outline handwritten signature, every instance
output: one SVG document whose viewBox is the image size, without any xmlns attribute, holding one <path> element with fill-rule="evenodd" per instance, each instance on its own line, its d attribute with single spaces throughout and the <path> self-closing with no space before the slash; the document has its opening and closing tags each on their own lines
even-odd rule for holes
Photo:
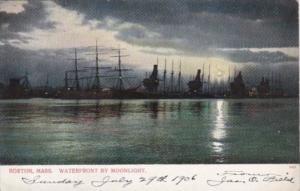
<svg viewBox="0 0 300 191">
<path fill-rule="evenodd" d="M 294 183 L 295 179 L 294 177 L 289 176 L 289 173 L 283 174 L 285 175 L 270 173 L 250 173 L 242 171 L 225 171 L 222 173 L 217 173 L 218 178 L 214 179 L 209 179 L 205 182 L 210 186 L 219 186 L 225 183 L 241 184 L 252 183 L 256 183 L 263 182 L 267 183 L 278 182 L 283 182 Z"/>
</svg>

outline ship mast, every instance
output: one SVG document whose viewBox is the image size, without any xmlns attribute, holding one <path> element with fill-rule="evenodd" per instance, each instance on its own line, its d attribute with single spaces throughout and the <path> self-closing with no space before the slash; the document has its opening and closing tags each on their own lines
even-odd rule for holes
<svg viewBox="0 0 300 191">
<path fill-rule="evenodd" d="M 74 59 L 75 63 L 74 62 L 75 66 L 75 76 L 76 90 L 78 91 L 80 88 L 79 84 L 78 71 L 77 55 L 77 51 L 75 47 L 75 61 Z"/>
<path fill-rule="evenodd" d="M 181 59 L 180 62 L 179 68 L 178 79 L 178 89 L 180 93 L 181 91 Z"/>
<path fill-rule="evenodd" d="M 117 50 L 118 54 L 117 56 L 111 56 L 114 57 L 118 57 L 118 68 L 116 69 L 118 73 L 117 84 L 117 86 L 116 86 L 119 91 L 125 90 L 124 89 L 124 83 L 123 79 L 122 70 L 128 71 L 127 70 L 129 69 L 122 69 L 122 66 L 121 57 L 125 57 L 129 55 L 121 55 L 121 48 L 117 48 L 119 49 L 111 49 L 113 50 Z"/>
<path fill-rule="evenodd" d="M 227 82 L 228 84 L 228 88 L 230 88 L 231 75 L 230 68 L 230 64 L 228 67 L 228 82 Z"/>
<path fill-rule="evenodd" d="M 209 63 L 209 68 L 208 81 L 208 94 L 210 94 L 210 75 L 211 69 L 211 65 Z"/>
<path fill-rule="evenodd" d="M 202 84 L 202 88 L 204 94 L 204 74 L 205 64 L 203 64 L 202 67 L 202 80 L 201 78 Z"/>
<path fill-rule="evenodd" d="M 115 56 L 110 56 L 113 57 L 118 57 L 118 65 L 116 69 L 115 67 L 115 71 L 117 71 L 118 72 L 117 81 L 116 89 L 120 91 L 124 90 L 125 89 L 124 84 L 124 79 L 126 78 L 130 78 L 132 77 L 127 77 L 125 76 L 124 78 L 122 71 L 129 71 L 132 69 L 128 69 L 122 68 L 121 56 L 122 57 L 126 57 L 130 55 L 121 55 L 121 49 L 120 47 L 116 49 L 112 49 L 110 50 L 117 51 L 117 55 Z"/>
<path fill-rule="evenodd" d="M 202 83 L 204 80 L 204 67 L 205 65 L 203 63 L 202 68 Z"/>
<path fill-rule="evenodd" d="M 174 61 L 172 59 L 172 64 L 171 77 L 171 89 L 170 87 L 171 92 L 173 92 L 173 88 L 174 78 L 174 70 L 173 69 L 174 65 Z"/>
<path fill-rule="evenodd" d="M 230 83 L 231 77 L 230 68 L 230 64 L 228 67 L 228 85 Z"/>
<path fill-rule="evenodd" d="M 96 81 L 96 89 L 99 90 L 100 88 L 100 84 L 99 69 L 99 65 L 98 61 L 99 63 L 99 58 L 98 53 L 99 55 L 97 41 L 96 39 L 96 77 L 95 75 Z"/>
<path fill-rule="evenodd" d="M 119 48 L 118 53 L 118 75 L 119 73 L 118 78 L 119 76 L 118 81 L 118 88 L 121 92 L 122 89 L 124 89 L 123 84 L 122 74 L 121 63 L 121 51 Z"/>
<path fill-rule="evenodd" d="M 92 75 L 92 77 L 88 77 L 87 80 L 89 79 L 93 79 L 92 86 L 93 89 L 97 91 L 101 89 L 101 80 L 100 80 L 102 76 L 100 74 L 100 70 L 103 69 L 109 69 L 112 67 L 100 67 L 100 62 L 99 64 L 100 58 L 100 54 L 105 54 L 106 52 L 107 51 L 112 49 L 99 48 L 98 46 L 98 42 L 96 39 L 95 52 L 96 53 L 89 53 L 86 55 L 95 55 L 95 66 L 93 67 L 83 67 L 87 70 L 92 69 L 94 71 L 95 69 L 95 74 Z"/>
<path fill-rule="evenodd" d="M 166 93 L 166 72 L 167 74 L 166 67 L 167 61 L 165 57 L 165 64 L 164 69 L 163 82 L 164 80 L 163 89 L 164 93 Z"/>
<path fill-rule="evenodd" d="M 236 76 L 236 66 L 234 66 L 234 79 Z"/>
<path fill-rule="evenodd" d="M 28 72 L 26 69 L 25 73 L 23 85 L 28 89 L 32 87 L 31 86 L 28 78 Z"/>
</svg>

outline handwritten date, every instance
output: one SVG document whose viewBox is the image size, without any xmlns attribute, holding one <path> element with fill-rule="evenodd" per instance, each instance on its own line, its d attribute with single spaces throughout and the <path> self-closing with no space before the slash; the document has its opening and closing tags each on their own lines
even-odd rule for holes
<svg viewBox="0 0 300 191">
<path fill-rule="evenodd" d="M 204 177 L 200 178 L 199 175 L 195 174 L 189 176 L 183 175 L 173 176 L 167 174 L 158 176 L 119 176 L 121 177 L 107 175 L 93 178 L 93 180 L 88 180 L 78 179 L 74 180 L 67 177 L 60 179 L 52 179 L 45 177 L 47 176 L 42 177 L 41 175 L 30 177 L 22 177 L 21 179 L 24 184 L 31 185 L 37 184 L 44 185 L 48 184 L 55 185 L 71 185 L 75 188 L 81 185 L 87 185 L 96 188 L 105 187 L 103 186 L 109 187 L 113 185 L 118 185 L 122 188 L 125 188 L 131 185 L 136 184 L 147 186 L 155 184 L 165 184 L 177 186 L 182 184 L 186 184 L 194 182 L 199 183 L 206 181 L 207 186 L 220 186 L 226 184 L 232 184 L 234 185 L 239 184 L 243 185 L 247 184 L 262 183 L 262 182 L 267 183 L 295 183 L 295 178 L 287 173 L 283 174 L 265 173 L 252 173 L 241 171 L 224 171 L 224 172 L 216 174 L 215 178 L 210 178 Z"/>
</svg>

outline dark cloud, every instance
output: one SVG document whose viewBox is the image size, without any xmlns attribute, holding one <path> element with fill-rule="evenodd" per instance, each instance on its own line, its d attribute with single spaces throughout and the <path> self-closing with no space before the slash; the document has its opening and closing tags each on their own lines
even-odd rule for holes
<svg viewBox="0 0 300 191">
<path fill-rule="evenodd" d="M 198 1 L 194 0 L 187 3 L 192 12 L 197 12 L 206 11 L 219 13 L 228 14 L 248 19 L 269 19 L 273 20 L 276 19 L 281 20 L 287 22 L 297 22 L 297 1 L 293 0 L 245 0 L 241 1 L 237 0 L 222 0 Z"/>
<path fill-rule="evenodd" d="M 81 11 L 87 13 L 87 17 L 92 18 L 96 17 L 98 18 L 108 16 L 115 16 L 127 21 L 139 21 L 151 23 L 161 23 L 165 24 L 174 23 L 178 24 L 193 18 L 188 16 L 193 16 L 194 12 L 196 14 L 206 12 L 235 16 L 250 19 L 261 19 L 282 20 L 288 22 L 297 22 L 297 0 L 242 0 L 244 1 L 236 0 L 171 0 L 106 0 L 88 0 L 84 1 L 78 0 L 58 0 L 57 2 L 65 7 Z"/>
<path fill-rule="evenodd" d="M 0 12 L 0 40 L 7 43 L 7 40 L 12 39 L 17 39 L 21 41 L 26 42 L 28 39 L 29 41 L 28 37 L 21 36 L 17 33 L 20 32 L 28 32 L 33 30 L 37 28 L 42 29 L 47 29 L 55 27 L 55 23 L 47 21 L 47 18 L 48 14 L 42 1 L 29 0 L 27 4 L 23 5 L 24 7 L 24 11 L 18 13 L 14 13 Z"/>
<path fill-rule="evenodd" d="M 140 44 L 147 46 L 159 46 L 183 49 L 187 51 L 210 47 L 224 48 L 277 47 L 283 47 L 298 46 L 298 5 L 296 0 L 266 0 L 262 1 L 254 0 L 205 0 L 201 1 L 191 0 L 166 0 L 162 1 L 154 0 L 132 0 L 128 1 L 124 0 L 100 0 L 96 1 L 62 0 L 57 2 L 67 8 L 76 10 L 86 15 L 86 20 L 93 19 L 104 20 L 108 17 L 115 18 L 123 22 L 129 22 L 141 25 L 149 31 L 161 34 L 160 38 L 163 39 L 163 43 L 150 43 L 154 40 L 146 36 L 139 39 L 136 38 L 136 31 L 132 30 L 132 34 L 127 30 L 119 31 L 119 38 L 128 42 Z M 166 43 L 166 41 L 173 41 L 176 40 L 180 43 Z"/>
</svg>

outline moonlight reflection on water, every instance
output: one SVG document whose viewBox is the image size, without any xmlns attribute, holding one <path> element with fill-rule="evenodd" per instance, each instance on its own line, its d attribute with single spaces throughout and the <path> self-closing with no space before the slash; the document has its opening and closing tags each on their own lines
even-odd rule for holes
<svg viewBox="0 0 300 191">
<path fill-rule="evenodd" d="M 217 109 L 216 116 L 215 127 L 212 132 L 213 141 L 212 143 L 212 147 L 214 151 L 217 155 L 218 157 L 217 162 L 223 162 L 222 156 L 223 150 L 223 144 L 222 142 L 223 140 L 226 136 L 226 129 L 224 115 L 224 101 L 222 100 L 218 100 L 216 104 L 216 111 Z"/>
<path fill-rule="evenodd" d="M 29 100 L 0 100 L 0 107 L 1 118 L 0 123 L 0 164 L 7 164 L 142 164 L 218 163 L 292 163 L 299 161 L 298 154 L 298 99 L 263 99 L 223 100 L 219 99 L 183 100 L 66 100 L 40 99 L 31 99 Z"/>
</svg>

